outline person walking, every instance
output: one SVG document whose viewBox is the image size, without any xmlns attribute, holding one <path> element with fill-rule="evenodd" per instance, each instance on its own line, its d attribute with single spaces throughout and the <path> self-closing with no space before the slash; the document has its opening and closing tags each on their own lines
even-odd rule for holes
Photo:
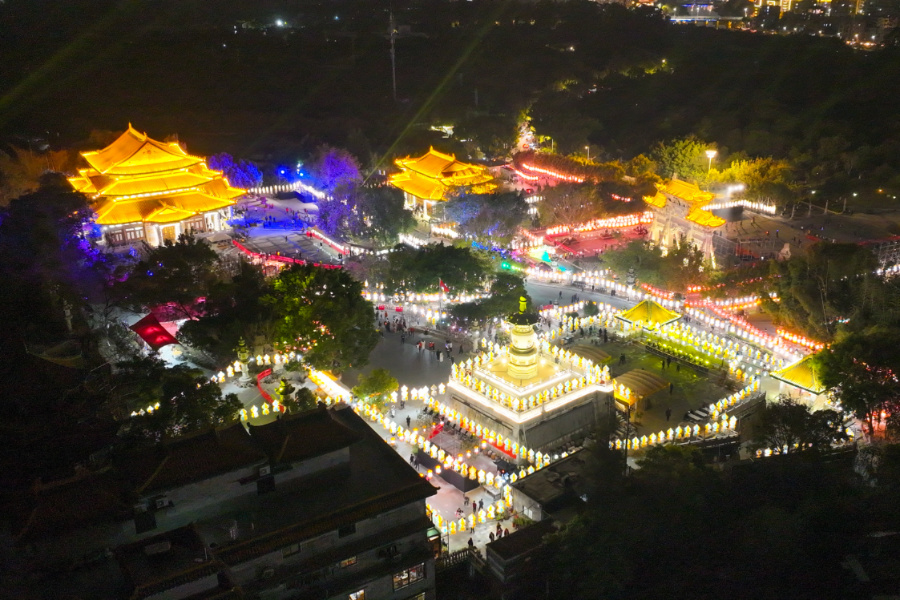
<svg viewBox="0 0 900 600">
<path fill-rule="evenodd" d="M 674 388 L 674 384 L 672 383 L 670 383 L 669 388 L 669 390 L 670 396 L 673 392 Z"/>
<path fill-rule="evenodd" d="M 408 429 L 411 425 L 411 418 L 412 417 L 408 416 L 406 417 L 407 427 Z"/>
<path fill-rule="evenodd" d="M 461 355 L 463 354 L 463 344 L 461 343 L 460 342 L 459 351 L 458 353 Z"/>
<path fill-rule="evenodd" d="M 464 495 L 464 506 L 468 506 L 470 502 L 470 500 L 468 496 L 466 495 Z"/>
<path fill-rule="evenodd" d="M 470 549 L 474 549 L 474 542 L 472 538 L 470 537 L 468 540 L 468 546 Z"/>
<path fill-rule="evenodd" d="M 671 408 L 667 408 L 665 412 L 667 422 L 669 421 L 672 413 Z"/>
<path fill-rule="evenodd" d="M 481 499 L 480 501 L 479 499 L 478 508 L 479 510 L 483 510 L 483 499 Z"/>
<path fill-rule="evenodd" d="M 493 543 L 495 541 L 495 537 L 493 532 L 489 533 L 489 538 L 491 543 Z"/>
</svg>

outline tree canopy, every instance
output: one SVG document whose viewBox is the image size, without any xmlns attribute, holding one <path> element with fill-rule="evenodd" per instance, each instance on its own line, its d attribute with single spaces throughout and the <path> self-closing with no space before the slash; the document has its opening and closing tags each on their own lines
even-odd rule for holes
<svg viewBox="0 0 900 600">
<path fill-rule="evenodd" d="M 295 265 L 277 275 L 263 300 L 273 311 L 275 340 L 288 348 L 295 348 L 302 352 L 304 361 L 315 368 L 341 371 L 350 367 L 362 367 L 367 363 L 369 354 L 375 347 L 378 337 L 372 321 L 373 305 L 362 297 L 362 284 L 340 269 L 326 269 L 303 265 Z"/>
<path fill-rule="evenodd" d="M 390 288 L 420 293 L 427 292 L 438 292 L 440 279 L 453 293 L 472 293 L 483 289 L 486 277 L 492 270 L 490 261 L 487 257 L 472 249 L 441 244 L 431 244 L 418 249 L 402 246 L 397 248 L 389 255 L 388 284 Z"/>
</svg>

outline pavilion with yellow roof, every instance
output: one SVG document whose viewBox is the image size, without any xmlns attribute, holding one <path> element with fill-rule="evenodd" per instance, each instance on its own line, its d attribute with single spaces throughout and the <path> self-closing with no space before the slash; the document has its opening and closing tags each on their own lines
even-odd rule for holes
<svg viewBox="0 0 900 600">
<path fill-rule="evenodd" d="M 646 329 L 651 330 L 676 321 L 681 318 L 681 314 L 666 308 L 651 299 L 646 299 L 630 309 L 617 313 L 616 318 L 621 320 L 631 325 L 639 324 Z"/>
<path fill-rule="evenodd" d="M 89 167 L 79 170 L 79 175 L 68 179 L 72 186 L 89 197 L 96 215 L 95 222 L 103 228 L 103 242 L 113 246 L 143 241 L 152 246 L 158 246 L 166 240 L 176 240 L 181 233 L 219 231 L 227 227 L 226 220 L 236 199 L 246 191 L 231 187 L 222 172 L 209 169 L 204 158 L 188 154 L 178 142 L 159 142 L 136 130 L 129 124 L 128 129 L 105 149 L 81 153 Z"/>
<path fill-rule="evenodd" d="M 714 199 L 715 194 L 703 191 L 695 184 L 675 179 L 658 185 L 656 195 L 643 197 L 644 201 L 655 214 L 650 233 L 651 239 L 664 247 L 672 247 L 684 242 L 693 244 L 708 257 L 713 258 L 713 237 L 717 234 L 716 230 L 727 222 L 704 208 Z"/>
<path fill-rule="evenodd" d="M 424 217 L 428 218 L 429 208 L 439 202 L 446 201 L 449 192 L 458 188 L 465 188 L 474 193 L 483 194 L 493 192 L 497 187 L 486 167 L 461 162 L 453 155 L 440 152 L 431 147 L 427 153 L 420 157 L 408 157 L 395 159 L 395 164 L 400 169 L 399 173 L 392 174 L 389 178 L 390 183 L 404 192 L 407 208 L 414 210 L 421 210 Z"/>
<path fill-rule="evenodd" d="M 808 355 L 800 360 L 780 370 L 771 373 L 771 377 L 780 383 L 779 389 L 775 390 L 779 394 L 796 395 L 813 410 L 828 408 L 828 390 L 820 381 L 812 363 L 812 358 L 816 355 Z"/>
</svg>

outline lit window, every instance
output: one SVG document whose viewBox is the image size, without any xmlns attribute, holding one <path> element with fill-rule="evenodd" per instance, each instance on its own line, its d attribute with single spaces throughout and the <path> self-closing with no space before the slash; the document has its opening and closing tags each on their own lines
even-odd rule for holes
<svg viewBox="0 0 900 600">
<path fill-rule="evenodd" d="M 393 588 L 395 591 L 406 587 L 422 580 L 425 579 L 425 567 L 424 562 L 418 565 L 394 574 L 393 577 Z"/>
<path fill-rule="evenodd" d="M 363 589 L 356 592 L 350 593 L 348 598 L 350 599 L 348 600 L 365 600 L 365 590 Z"/>
<path fill-rule="evenodd" d="M 341 568 L 345 568 L 356 564 L 357 562 L 357 558 L 358 557 L 354 556 L 343 560 L 339 563 Z"/>
</svg>

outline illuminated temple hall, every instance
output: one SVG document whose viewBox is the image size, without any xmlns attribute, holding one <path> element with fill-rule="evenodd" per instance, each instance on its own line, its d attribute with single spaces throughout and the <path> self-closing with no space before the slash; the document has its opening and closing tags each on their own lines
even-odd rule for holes
<svg viewBox="0 0 900 600">
<path fill-rule="evenodd" d="M 532 326 L 539 318 L 525 312 L 524 305 L 519 313 L 509 318 L 511 342 L 508 347 L 483 343 L 484 350 L 473 359 L 453 365 L 447 390 L 450 406 L 460 417 L 494 432 L 503 439 L 520 446 L 543 450 L 585 436 L 596 422 L 596 406 L 602 395 L 612 391 L 608 367 L 601 367 L 568 351 L 539 340 Z"/>
<path fill-rule="evenodd" d="M 483 194 L 493 192 L 497 187 L 486 167 L 460 162 L 451 154 L 445 154 L 436 150 L 432 146 L 426 154 L 420 157 L 408 157 L 395 159 L 395 164 L 402 172 L 390 175 L 389 182 L 404 192 L 407 208 L 415 210 L 420 209 L 424 217 L 428 216 L 430 209 L 438 202 L 446 201 L 448 192 L 456 188 L 467 188 L 473 193 Z"/>
<path fill-rule="evenodd" d="M 682 242 L 691 243 L 700 250 L 709 258 L 713 257 L 715 236 L 719 235 L 718 230 L 726 221 L 704 208 L 714 199 L 715 195 L 701 190 L 694 184 L 678 180 L 672 180 L 663 185 L 659 185 L 657 193 L 653 196 L 643 197 L 645 201 L 656 216 L 650 229 L 650 236 L 652 240 L 665 247 L 672 247 Z"/>
<path fill-rule="evenodd" d="M 136 130 L 130 125 L 118 139 L 104 149 L 81 153 L 89 167 L 79 170 L 79 175 L 68 179 L 75 190 L 84 193 L 91 199 L 96 221 L 103 229 L 103 243 L 111 245 L 129 244 L 144 241 L 151 246 L 161 245 L 165 240 L 176 240 L 181 233 L 217 231 L 227 228 L 226 221 L 237 198 L 244 194 L 244 190 L 231 187 L 222 172 L 209 169 L 203 157 L 189 155 L 178 142 L 159 142 Z"/>
</svg>

